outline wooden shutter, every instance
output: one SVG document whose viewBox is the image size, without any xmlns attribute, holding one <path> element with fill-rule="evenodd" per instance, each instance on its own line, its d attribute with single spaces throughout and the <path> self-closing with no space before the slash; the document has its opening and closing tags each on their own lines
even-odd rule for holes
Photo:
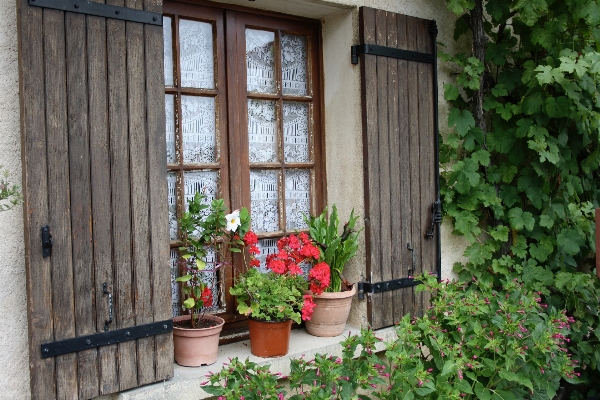
<svg viewBox="0 0 600 400">
<path fill-rule="evenodd" d="M 426 232 L 432 233 L 432 206 L 439 198 L 438 190 L 439 186 L 437 152 L 437 83 L 435 57 L 435 22 L 389 12 L 362 7 L 360 11 L 360 46 L 354 48 L 353 52 L 366 52 L 360 58 L 362 78 L 363 138 L 365 173 L 365 191 L 367 259 L 367 279 L 371 284 L 402 279 L 402 288 L 367 295 L 369 323 L 375 328 L 390 326 L 398 322 L 405 314 L 420 315 L 428 300 L 424 294 L 416 294 L 408 276 L 430 271 L 438 274 L 440 266 L 439 257 L 439 229 L 427 239 Z M 414 268 L 411 247 L 414 252 Z M 375 46 L 367 49 L 365 45 Z"/>
<path fill-rule="evenodd" d="M 164 128 L 163 55 L 162 26 L 29 6 L 27 0 L 18 1 L 20 82 L 25 206 L 25 233 L 32 398 L 90 398 L 169 378 L 173 375 L 172 340 L 168 327 L 163 334 L 96 347 L 92 342 L 89 349 L 43 359 L 42 344 L 102 333 L 109 317 L 108 294 L 104 293 L 103 283 L 112 296 L 114 307 L 113 322 L 107 325 L 109 332 L 141 332 L 132 328 L 170 320 L 170 275 L 168 265 L 168 230 Z M 113 0 L 112 5 L 161 13 L 162 0 L 131 1 Z M 47 225 L 51 230 L 53 245 L 51 257 L 42 257 L 41 228 Z"/>
</svg>

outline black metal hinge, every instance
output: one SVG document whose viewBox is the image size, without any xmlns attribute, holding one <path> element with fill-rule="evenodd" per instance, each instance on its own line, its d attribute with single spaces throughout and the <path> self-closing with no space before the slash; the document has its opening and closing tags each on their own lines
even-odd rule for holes
<svg viewBox="0 0 600 400">
<path fill-rule="evenodd" d="M 41 346 L 41 356 L 44 358 L 75 352 L 128 341 L 160 334 L 172 332 L 173 324 L 171 319 L 165 321 L 150 323 L 112 331 L 84 336 L 43 344 Z"/>
<path fill-rule="evenodd" d="M 364 300 L 365 297 L 365 293 L 370 294 L 383 292 L 402 288 L 415 286 L 420 284 L 423 282 L 415 280 L 411 277 L 412 278 L 404 278 L 381 282 L 374 283 L 364 282 L 358 282 L 358 296 L 359 300 Z"/>
<path fill-rule="evenodd" d="M 29 6 L 34 6 L 58 10 L 102 17 L 162 26 L 162 14 L 153 12 L 130 8 L 115 6 L 101 3 L 89 2 L 85 0 L 28 0 Z"/>
<path fill-rule="evenodd" d="M 369 54 L 379 56 L 389 57 L 406 60 L 432 64 L 435 62 L 435 58 L 433 54 L 418 52 L 371 44 L 364 44 L 360 45 L 355 45 L 351 46 L 351 60 L 352 64 L 358 64 L 359 56 L 362 54 Z"/>
</svg>

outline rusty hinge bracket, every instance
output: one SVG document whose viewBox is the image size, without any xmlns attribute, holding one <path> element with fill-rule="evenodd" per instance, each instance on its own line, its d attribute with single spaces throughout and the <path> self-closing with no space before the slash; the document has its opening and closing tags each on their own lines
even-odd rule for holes
<svg viewBox="0 0 600 400">
<path fill-rule="evenodd" d="M 29 6 L 34 6 L 89 15 L 129 21 L 162 26 L 162 14 L 148 11 L 130 8 L 115 6 L 103 3 L 89 2 L 85 0 L 28 0 Z"/>
</svg>

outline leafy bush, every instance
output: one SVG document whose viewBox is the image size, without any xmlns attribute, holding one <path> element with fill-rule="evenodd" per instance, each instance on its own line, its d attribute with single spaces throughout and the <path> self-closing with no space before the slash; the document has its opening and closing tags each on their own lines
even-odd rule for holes
<svg viewBox="0 0 600 400">
<path fill-rule="evenodd" d="M 571 361 L 566 347 L 569 325 L 574 321 L 563 312 L 545 313 L 539 294 L 524 289 L 523 284 L 517 280 L 505 281 L 505 291 L 493 290 L 493 278 L 473 279 L 468 283 L 440 282 L 433 276 L 420 276 L 424 284 L 417 289 L 432 291 L 432 305 L 420 319 L 405 316 L 397 328 L 398 339 L 389 345 L 383 357 L 376 356 L 374 350 L 377 339 L 372 331 L 363 328 L 360 336 L 350 336 L 342 342 L 343 354 L 341 358 L 318 354 L 313 360 L 292 360 L 289 382 L 294 391 L 289 399 L 411 399 L 415 398 L 436 399 L 548 399 L 554 397 L 562 377 L 571 382 L 577 382 L 579 373 L 574 370 L 576 363 Z M 258 389 L 264 398 L 282 398 L 286 393 L 274 383 L 278 377 L 263 370 L 258 371 L 252 363 L 235 360 L 218 374 L 210 376 L 204 387 L 206 391 L 223 399 L 255 398 Z"/>
<path fill-rule="evenodd" d="M 469 34 L 473 42 L 472 52 L 441 56 L 455 73 L 453 82 L 444 85 L 444 95 L 451 105 L 448 116 L 448 132 L 441 147 L 443 208 L 454 224 L 454 233 L 465 237 L 471 243 L 465 252 L 469 262 L 458 267 L 466 276 L 495 274 L 498 286 L 502 277 L 521 275 L 526 286 L 541 293 L 550 310 L 563 309 L 576 319 L 569 349 L 585 367 L 582 378 L 590 383 L 600 379 L 599 316 L 600 285 L 590 272 L 596 250 L 593 211 L 600 203 L 600 104 L 598 95 L 600 78 L 600 2 L 593 0 L 501 0 L 484 2 L 480 0 L 447 0 L 448 8 L 457 14 L 454 40 Z"/>
</svg>

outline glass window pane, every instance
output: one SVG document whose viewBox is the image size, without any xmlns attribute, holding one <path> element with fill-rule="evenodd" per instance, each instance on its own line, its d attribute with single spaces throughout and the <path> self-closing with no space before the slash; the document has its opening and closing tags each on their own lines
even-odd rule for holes
<svg viewBox="0 0 600 400">
<path fill-rule="evenodd" d="M 276 93 L 276 88 L 274 62 L 274 44 L 275 36 L 274 32 L 246 29 L 246 54 L 247 76 L 247 89 L 249 92 L 270 93 Z"/>
<path fill-rule="evenodd" d="M 167 159 L 167 163 L 176 163 L 175 146 L 175 122 L 174 95 L 167 94 L 165 97 L 166 130 L 166 143 Z"/>
<path fill-rule="evenodd" d="M 290 169 L 285 171 L 285 193 L 286 215 L 286 226 L 287 230 L 303 229 L 309 227 L 304 220 L 304 216 L 310 216 L 310 189 L 311 185 L 310 178 L 310 171 L 302 169 Z"/>
<path fill-rule="evenodd" d="M 177 181 L 176 174 L 172 172 L 167 173 L 168 197 L 169 222 L 170 230 L 170 240 L 177 240 L 178 236 L 177 209 Z"/>
<path fill-rule="evenodd" d="M 172 21 L 170 17 L 165 16 L 163 17 L 164 49 L 164 78 L 166 86 L 173 86 L 173 51 L 172 44 L 173 46 L 172 33 Z"/>
<path fill-rule="evenodd" d="M 278 238 L 269 238 L 267 239 L 259 239 L 258 245 L 260 252 L 256 257 L 260 261 L 260 265 L 259 269 L 263 272 L 267 272 L 270 270 L 266 266 L 266 259 L 269 254 L 278 254 L 277 243 Z"/>
<path fill-rule="evenodd" d="M 284 159 L 286 163 L 297 162 L 307 162 L 311 161 L 309 146 L 309 106 L 307 103 L 289 102 L 283 102 L 283 109 L 284 149 Z"/>
<path fill-rule="evenodd" d="M 282 86 L 283 94 L 294 95 L 307 95 L 307 51 L 306 38 L 301 36 L 282 34 L 281 38 L 282 68 Z"/>
<path fill-rule="evenodd" d="M 203 193 L 206 197 L 203 203 L 208 204 L 218 196 L 218 172 L 209 170 L 207 171 L 200 171 L 184 172 L 184 207 L 187 212 L 189 201 L 192 200 L 197 192 Z M 195 236 L 199 236 L 200 232 L 194 231 L 192 235 Z M 206 208 L 203 212 L 207 215 L 211 211 Z"/>
<path fill-rule="evenodd" d="M 183 163 L 215 163 L 215 99 L 211 97 L 187 96 L 182 96 L 181 104 L 182 108 L 183 158 Z"/>
<path fill-rule="evenodd" d="M 248 125 L 249 147 L 249 158 L 250 162 L 274 162 L 278 161 L 277 124 L 275 105 L 274 101 L 248 99 Z"/>
<path fill-rule="evenodd" d="M 181 61 L 180 65 L 181 71 L 181 86 L 186 87 L 210 89 L 214 89 L 214 62 L 213 39 L 213 29 L 210 23 L 187 20 L 181 19 L 179 25 L 180 57 Z"/>
<path fill-rule="evenodd" d="M 272 232 L 279 231 L 279 191 L 278 193 L 279 172 L 268 170 L 250 170 L 251 209 L 252 229 L 257 232 Z"/>
</svg>

